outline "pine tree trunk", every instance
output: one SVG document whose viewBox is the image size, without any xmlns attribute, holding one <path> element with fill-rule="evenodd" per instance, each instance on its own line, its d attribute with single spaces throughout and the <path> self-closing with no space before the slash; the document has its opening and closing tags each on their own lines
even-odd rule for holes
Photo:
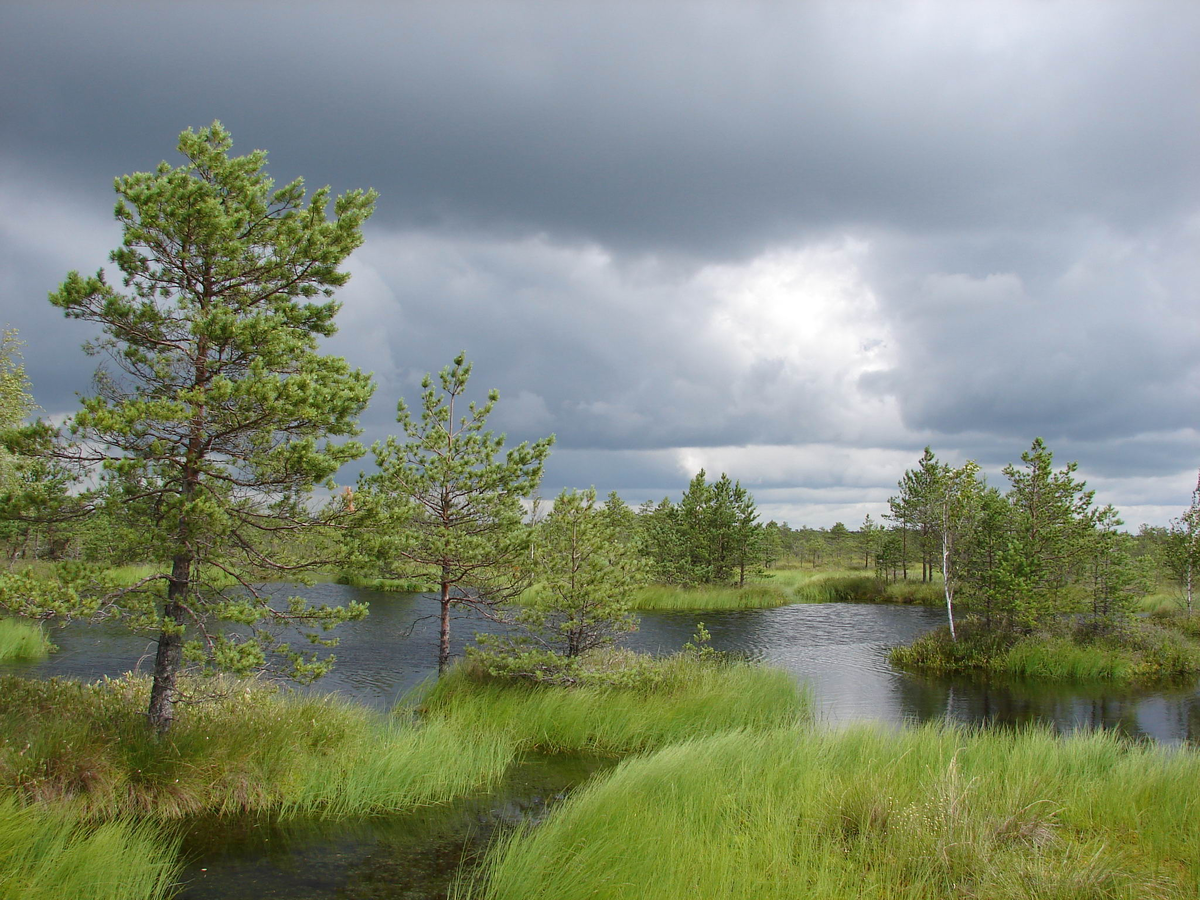
<svg viewBox="0 0 1200 900">
<path fill-rule="evenodd" d="M 441 585 L 439 653 L 438 658 L 438 673 L 440 677 L 450 662 L 450 584 L 444 580 Z"/>
<path fill-rule="evenodd" d="M 182 470 L 182 510 L 176 538 L 176 547 L 163 615 L 167 626 L 159 635 L 148 714 L 149 723 L 158 735 L 164 735 L 173 723 L 176 685 L 183 658 L 183 632 L 192 566 L 195 561 L 190 529 L 191 503 L 200 483 L 199 461 L 205 457 L 202 442 L 205 414 L 205 407 L 201 405 L 194 408 L 190 425 L 186 456 Z M 208 342 L 202 337 L 195 347 L 194 386 L 205 386 L 209 380 L 207 365 Z M 211 296 L 211 272 L 205 272 L 206 296 Z"/>
<path fill-rule="evenodd" d="M 174 626 L 166 628 L 160 633 L 155 660 L 148 714 L 148 723 L 157 735 L 163 735 L 169 730 L 173 722 L 177 678 L 182 665 L 184 606 L 188 588 L 191 560 L 185 553 L 174 557 L 167 599 L 164 608 L 164 618 Z"/>
</svg>

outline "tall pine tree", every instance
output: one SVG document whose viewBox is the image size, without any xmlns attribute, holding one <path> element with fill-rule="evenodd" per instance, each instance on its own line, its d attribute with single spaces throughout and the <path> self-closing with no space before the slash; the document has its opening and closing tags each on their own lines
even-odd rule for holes
<svg viewBox="0 0 1200 900">
<path fill-rule="evenodd" d="M 110 360 L 96 375 L 96 390 L 70 422 L 78 462 L 102 467 L 105 474 L 133 491 L 129 499 L 148 511 L 143 525 L 164 561 L 138 585 L 100 597 L 91 608 L 100 615 L 119 617 L 158 634 L 148 718 L 161 733 L 173 720 L 178 674 L 186 659 L 241 673 L 260 666 L 270 649 L 284 654 L 298 678 L 316 677 L 328 663 L 276 642 L 269 625 L 327 625 L 366 613 L 364 608 L 312 608 L 296 597 L 280 610 L 256 586 L 256 580 L 294 573 L 319 561 L 295 557 L 278 538 L 328 523 L 307 504 L 306 495 L 364 449 L 350 438 L 373 389 L 369 376 L 319 351 L 319 341 L 335 332 L 333 291 L 350 277 L 339 266 L 362 241 L 361 230 L 375 203 L 373 191 L 352 191 L 336 198 L 329 218 L 330 189 L 320 188 L 306 201 L 301 179 L 277 189 L 264 171 L 265 151 L 232 157 L 230 133 L 215 123 L 178 139 L 184 163 L 121 177 L 115 183 L 123 242 L 109 257 L 122 274 L 122 289 L 110 284 L 103 271 L 89 278 L 72 271 L 50 300 L 69 317 L 99 325 L 104 336 L 86 349 Z"/>
</svg>

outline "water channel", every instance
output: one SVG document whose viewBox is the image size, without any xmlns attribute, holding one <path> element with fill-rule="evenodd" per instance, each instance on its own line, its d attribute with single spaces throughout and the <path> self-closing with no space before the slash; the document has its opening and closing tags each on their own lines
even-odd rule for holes
<svg viewBox="0 0 1200 900">
<path fill-rule="evenodd" d="M 897 671 L 886 660 L 886 648 L 909 640 L 942 623 L 941 611 L 922 607 L 849 604 L 819 604 L 724 612 L 643 614 L 640 630 L 624 644 L 649 653 L 677 651 L 703 619 L 717 647 L 785 668 L 811 687 L 819 720 L 832 728 L 866 719 L 894 725 L 933 720 L 1005 726 L 1041 722 L 1063 732 L 1081 728 L 1110 728 L 1137 739 L 1200 744 L 1200 685 L 1147 689 L 925 678 Z M 537 815 L 607 762 L 589 758 L 538 758 L 515 768 L 499 791 L 415 814 L 345 823 L 297 822 L 282 825 L 253 820 L 194 823 L 184 844 L 190 864 L 183 900 L 240 900 L 244 898 L 443 898 L 456 869 L 475 858 L 496 829 Z M 294 590 L 316 603 L 370 602 L 372 615 L 361 622 L 340 626 L 336 669 L 312 689 L 337 692 L 380 709 L 389 709 L 436 670 L 436 603 L 430 596 L 377 593 L 331 583 L 299 588 L 277 587 L 280 597 Z M 92 679 L 150 665 L 153 644 L 114 628 L 75 625 L 51 634 L 60 650 L 38 663 L 3 665 L 0 669 L 47 678 L 54 675 Z M 476 620 L 455 620 L 455 655 L 489 624 Z"/>
</svg>

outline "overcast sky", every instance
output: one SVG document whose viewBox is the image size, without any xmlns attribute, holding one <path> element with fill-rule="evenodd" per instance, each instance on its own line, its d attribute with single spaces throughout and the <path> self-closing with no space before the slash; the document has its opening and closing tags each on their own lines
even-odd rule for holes
<svg viewBox="0 0 1200 900">
<path fill-rule="evenodd" d="M 71 412 L 96 363 L 78 349 L 87 327 L 64 319 L 45 299 L 69 270 L 96 271 L 121 237 L 112 217 L 114 176 L 178 161 L 178 132 L 221 119 L 241 152 L 266 148 L 274 178 L 379 190 L 378 209 L 355 256 L 333 349 L 375 375 L 379 387 L 363 422 L 368 441 L 392 430 L 396 400 L 463 349 L 475 364 L 474 387 L 502 392 L 493 423 L 515 441 L 557 434 L 543 493 L 570 486 L 617 490 L 631 503 L 677 494 L 699 467 L 742 480 L 768 518 L 822 527 L 878 515 L 926 444 L 951 463 L 975 457 L 1001 486 L 1000 470 L 1040 435 L 1133 525 L 1163 523 L 1186 507 L 1200 461 L 1200 10 L 1197 2 L 852 2 L 338 3 L 0 3 L 0 320 L 20 329 L 36 399 L 49 415 Z"/>
</svg>

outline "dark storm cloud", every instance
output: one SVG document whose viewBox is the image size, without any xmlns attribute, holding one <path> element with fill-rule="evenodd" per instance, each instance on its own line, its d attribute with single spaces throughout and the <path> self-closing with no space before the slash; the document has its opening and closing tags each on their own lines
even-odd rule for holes
<svg viewBox="0 0 1200 900">
<path fill-rule="evenodd" d="M 95 3 L 7 9 L 3 60 L 5 151 L 44 155 L 88 180 L 151 165 L 167 153 L 166 137 L 219 116 L 245 146 L 276 148 L 281 171 L 381 189 L 380 223 L 468 223 L 589 236 L 612 246 L 743 253 L 804 228 L 862 222 L 925 229 L 1018 225 L 1059 216 L 1064 207 L 1135 222 L 1181 203 L 1180 186 L 1196 186 L 1196 169 L 1179 134 L 1196 127 L 1194 104 L 1180 102 L 1179 91 L 1200 80 L 1200 64 L 1191 49 L 1200 10 L 1188 4 L 734 4 L 130 4 Z"/>
<path fill-rule="evenodd" d="M 109 251 L 120 241 L 120 231 L 111 218 L 111 200 L 101 206 L 54 189 L 44 172 L 0 158 L 0 325 L 17 328 L 24 347 L 25 367 L 33 382 L 35 397 L 47 414 L 60 414 L 75 407 L 75 394 L 87 388 L 96 363 L 81 352 L 80 344 L 96 335 L 96 330 L 81 322 L 67 322 L 60 311 L 47 303 L 47 295 L 72 267 L 90 273 L 104 265 Z"/>
<path fill-rule="evenodd" d="M 71 409 L 94 364 L 74 349 L 87 335 L 44 302 L 68 269 L 95 270 L 120 237 L 111 220 L 113 176 L 171 160 L 178 131 L 220 118 L 232 131 L 237 152 L 267 147 L 274 177 L 381 191 L 331 348 L 376 374 L 380 389 L 364 421 L 369 439 L 391 430 L 396 401 L 463 348 L 476 365 L 475 384 L 503 392 L 494 423 L 516 440 L 559 434 L 551 481 L 652 492 L 682 481 L 701 450 L 762 444 L 805 461 L 790 468 L 755 453 L 713 457 L 771 490 L 819 486 L 829 501 L 793 498 L 843 516 L 860 510 L 839 484 L 874 503 L 896 479 L 889 472 L 926 443 L 955 460 L 975 456 L 996 472 L 1041 433 L 1065 459 L 1077 458 L 1119 498 L 1121 476 L 1141 479 L 1128 495 L 1148 511 L 1190 491 L 1185 473 L 1198 463 L 1200 212 L 1200 5 L 1168 2 L 404 4 L 79 3 L 0 6 L 0 281 L 5 320 L 20 328 L 39 402 L 52 414 Z"/>
</svg>

